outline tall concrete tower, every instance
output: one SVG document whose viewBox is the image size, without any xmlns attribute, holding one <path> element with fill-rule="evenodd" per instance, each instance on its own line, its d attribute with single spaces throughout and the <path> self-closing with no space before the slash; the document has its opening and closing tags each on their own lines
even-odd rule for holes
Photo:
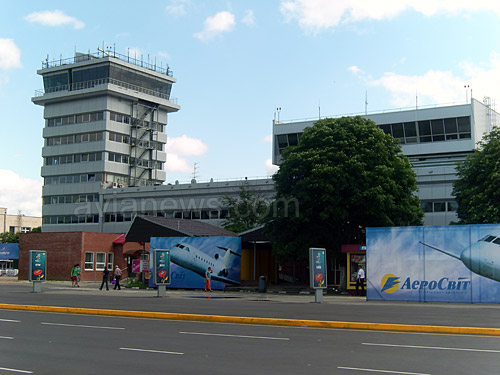
<svg viewBox="0 0 500 375">
<path fill-rule="evenodd" d="M 167 179 L 163 166 L 166 161 L 165 145 L 168 140 L 165 131 L 168 113 L 175 112 L 180 109 L 176 99 L 171 97 L 172 84 L 176 82 L 169 68 L 134 59 L 111 51 L 100 50 L 92 54 L 76 53 L 73 58 L 44 62 L 42 68 L 36 72 L 43 77 L 44 90 L 36 92 L 33 103 L 44 107 L 44 146 L 42 150 L 43 162 L 41 175 L 44 179 L 43 192 L 42 231 L 57 231 L 80 230 L 100 232 L 102 228 L 102 207 L 99 203 L 101 189 L 117 187 L 136 187 L 160 185 Z M 83 202 L 94 202 L 84 211 L 80 210 Z"/>
</svg>

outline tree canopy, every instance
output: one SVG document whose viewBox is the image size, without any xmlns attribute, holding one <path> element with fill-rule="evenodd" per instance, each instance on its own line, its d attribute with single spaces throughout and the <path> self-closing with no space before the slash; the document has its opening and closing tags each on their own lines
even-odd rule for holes
<svg viewBox="0 0 500 375">
<path fill-rule="evenodd" d="M 311 127 L 305 129 L 297 145 L 283 150 L 281 167 L 273 177 L 277 194 L 275 206 L 267 228 L 272 239 L 274 252 L 280 260 L 306 258 L 309 247 L 324 247 L 330 250 L 340 251 L 340 245 L 345 243 L 361 243 L 365 241 L 364 231 L 365 227 L 421 225 L 423 214 L 416 193 L 416 178 L 408 160 L 402 153 L 399 142 L 379 129 L 373 121 L 358 116 L 319 120 Z"/>
<path fill-rule="evenodd" d="M 494 128 L 491 132 L 483 137 L 474 153 L 468 156 L 465 161 L 460 163 L 457 167 L 457 172 L 458 180 L 454 181 L 453 186 L 453 193 L 458 204 L 457 210 L 457 214 L 461 224 L 465 224 L 500 223 L 500 128 Z"/>
<path fill-rule="evenodd" d="M 233 197 L 226 195 L 221 198 L 222 207 L 227 207 L 229 211 L 228 217 L 224 220 L 222 224 L 225 229 L 232 231 L 236 233 L 240 233 L 254 228 L 262 224 L 267 212 L 269 202 L 265 199 L 257 194 L 248 190 L 244 185 L 239 188 L 239 197 Z"/>
</svg>

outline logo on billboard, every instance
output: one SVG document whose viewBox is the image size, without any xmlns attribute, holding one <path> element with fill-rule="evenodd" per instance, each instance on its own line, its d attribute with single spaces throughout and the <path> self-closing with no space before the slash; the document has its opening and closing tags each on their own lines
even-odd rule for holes
<svg viewBox="0 0 500 375">
<path fill-rule="evenodd" d="M 424 289 L 434 291 L 432 290 L 447 291 L 466 291 L 472 282 L 469 277 L 460 277 L 456 280 L 451 280 L 447 277 L 443 277 L 438 280 L 413 280 L 409 277 L 407 277 L 400 287 L 400 277 L 390 273 L 383 276 L 381 283 L 381 291 L 391 294 L 395 292 L 399 289 L 404 290 L 404 289 L 411 290 L 420 290 Z"/>
<path fill-rule="evenodd" d="M 384 292 L 391 294 L 398 290 L 399 286 L 399 277 L 394 275 L 395 274 L 387 274 L 382 278 L 381 283 L 381 287 L 382 287 L 381 291 Z"/>
</svg>

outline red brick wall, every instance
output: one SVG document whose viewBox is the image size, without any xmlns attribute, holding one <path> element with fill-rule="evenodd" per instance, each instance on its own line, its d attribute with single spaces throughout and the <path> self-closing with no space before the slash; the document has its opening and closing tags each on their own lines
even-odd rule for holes
<svg viewBox="0 0 500 375">
<path fill-rule="evenodd" d="M 19 279 L 28 279 L 29 265 L 29 250 L 43 250 L 47 251 L 47 278 L 50 280 L 70 280 L 70 273 L 73 265 L 79 263 L 82 269 L 81 280 L 86 281 L 102 280 L 102 271 L 95 271 L 96 252 L 114 253 L 114 265 L 117 264 L 122 268 L 127 267 L 123 257 L 123 245 L 113 245 L 113 242 L 120 234 L 82 232 L 61 232 L 59 233 L 28 233 L 20 235 L 19 254 Z M 94 253 L 94 265 L 92 271 L 85 271 L 85 252 L 90 252 Z M 123 276 L 126 277 L 126 269 Z"/>
</svg>

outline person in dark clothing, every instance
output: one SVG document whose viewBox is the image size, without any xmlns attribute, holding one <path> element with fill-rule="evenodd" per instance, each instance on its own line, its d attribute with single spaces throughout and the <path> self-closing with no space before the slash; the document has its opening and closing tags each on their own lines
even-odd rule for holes
<svg viewBox="0 0 500 375">
<path fill-rule="evenodd" d="M 106 290 L 109 290 L 108 282 L 109 276 L 109 270 L 107 266 L 103 271 L 103 276 L 102 283 L 99 289 L 102 290 L 104 285 L 105 283 L 106 285 Z"/>
</svg>

